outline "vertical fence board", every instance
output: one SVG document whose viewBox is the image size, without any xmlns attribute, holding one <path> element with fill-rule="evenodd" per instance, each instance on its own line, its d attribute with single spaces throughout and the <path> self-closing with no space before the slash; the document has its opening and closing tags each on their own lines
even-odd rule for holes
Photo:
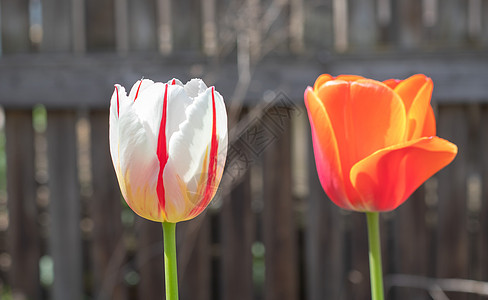
<svg viewBox="0 0 488 300">
<path fill-rule="evenodd" d="M 398 47 L 404 49 L 417 49 L 421 46 L 422 40 L 422 5 L 421 0 L 403 0 L 396 3 L 396 14 L 398 25 L 397 39 Z"/>
<path fill-rule="evenodd" d="M 249 300 L 253 298 L 252 267 L 253 263 L 251 249 L 253 241 L 253 220 L 251 208 L 251 195 L 250 176 L 249 171 L 244 175 L 244 179 L 224 199 L 220 215 L 221 248 L 221 274 L 220 279 L 221 295 L 221 299 Z"/>
<path fill-rule="evenodd" d="M 190 300 L 195 299 L 208 300 L 215 299 L 212 296 L 211 286 L 212 272 L 211 274 L 210 227 L 210 221 L 211 215 L 204 211 L 200 216 L 187 222 L 178 223 L 177 236 L 178 268 L 179 274 L 178 274 L 180 285 L 180 296 L 182 300 Z"/>
<path fill-rule="evenodd" d="M 153 222 L 136 216 L 137 237 L 138 236 L 136 257 L 137 263 L 137 269 L 139 272 L 140 280 L 137 286 L 137 299 L 164 299 L 164 277 L 162 227 L 161 223 Z"/>
<path fill-rule="evenodd" d="M 310 1 L 304 0 L 304 13 L 306 17 L 304 19 L 304 38 L 305 48 L 315 50 L 331 49 L 333 44 L 333 28 L 332 5 L 332 0 L 322 1 Z"/>
<path fill-rule="evenodd" d="M 429 256 L 431 246 L 430 242 L 433 238 L 430 234 L 430 229 L 426 219 L 427 209 L 425 198 L 424 188 L 421 187 L 403 204 L 395 211 L 393 223 L 393 239 L 394 239 L 392 263 L 391 270 L 397 274 L 401 274 L 423 276 L 429 276 L 429 267 L 432 263 Z M 421 289 L 399 287 L 394 287 L 390 292 L 397 300 L 408 299 L 430 299 L 425 291 Z"/>
<path fill-rule="evenodd" d="M 283 133 L 279 138 L 270 144 L 264 153 L 264 206 L 263 217 L 264 243 L 266 248 L 265 261 L 265 300 L 298 300 L 298 274 L 295 223 L 295 218 L 293 208 L 293 200 L 291 190 L 291 150 L 290 125 L 289 121 L 285 121 L 283 128 Z"/>
<path fill-rule="evenodd" d="M 381 45 L 388 45 L 395 36 L 392 29 L 394 28 L 392 20 L 392 6 L 395 4 L 388 0 L 377 0 L 377 11 L 378 27 L 379 25 L 378 32 L 378 40 Z"/>
<path fill-rule="evenodd" d="M 42 17 L 43 35 L 41 45 L 41 51 L 70 51 L 72 48 L 72 21 L 71 14 L 72 10 L 71 5 L 71 1 L 63 0 L 42 0 Z"/>
<path fill-rule="evenodd" d="M 309 193 L 306 234 L 306 272 L 305 276 L 307 299 L 311 300 L 334 299 L 345 299 L 346 276 L 345 267 L 345 248 L 344 241 L 345 228 L 344 217 L 341 213 L 340 208 L 333 204 L 328 198 L 322 188 L 317 174 L 312 146 L 311 134 L 309 133 L 308 145 L 309 175 Z"/>
<path fill-rule="evenodd" d="M 481 274 L 480 279 L 484 281 L 488 281 L 488 235 L 486 231 L 488 227 L 488 160 L 486 154 L 488 151 L 488 108 L 485 104 L 482 109 L 481 126 L 481 147 L 480 152 L 481 154 L 479 158 L 482 160 L 482 197 L 481 210 L 479 216 L 480 227 L 481 231 L 479 247 L 480 263 Z"/>
<path fill-rule="evenodd" d="M 290 45 L 290 49 L 292 53 L 298 54 L 304 51 L 304 27 L 305 23 L 304 8 L 304 0 L 290 0 L 290 12 L 289 23 Z"/>
<path fill-rule="evenodd" d="M 156 14 L 156 4 L 154 0 L 128 0 L 128 10 L 129 8 L 128 20 L 125 21 L 129 23 L 129 49 L 137 51 L 157 51 L 157 37 Z"/>
<path fill-rule="evenodd" d="M 482 45 L 485 49 L 488 45 L 488 3 L 485 1 L 483 1 L 481 5 L 482 5 L 482 9 L 481 14 L 482 12 L 481 27 L 481 39 Z"/>
<path fill-rule="evenodd" d="M 439 108 L 438 135 L 454 143 L 458 146 L 460 151 L 454 161 L 447 167 L 439 173 L 438 229 L 437 240 L 437 272 L 436 276 L 442 278 L 466 278 L 468 274 L 468 237 L 466 229 L 466 221 L 467 215 L 466 208 L 467 204 L 466 193 L 466 167 L 468 151 L 468 122 L 465 107 L 457 105 L 447 106 Z M 466 299 L 466 295 L 459 295 L 451 294 L 449 299 Z"/>
<path fill-rule="evenodd" d="M 122 54 L 126 54 L 129 49 L 129 18 L 130 12 L 129 14 L 128 0 L 114 0 L 114 13 L 113 11 L 115 22 L 115 26 L 114 30 L 115 38 L 115 48 L 118 53 Z"/>
<path fill-rule="evenodd" d="M 345 52 L 349 47 L 349 36 L 350 32 L 349 27 L 348 0 L 332 0 L 333 16 L 333 27 L 334 45 L 334 49 L 338 52 Z"/>
<path fill-rule="evenodd" d="M 437 30 L 438 31 L 439 41 L 442 45 L 454 47 L 458 46 L 466 41 L 468 29 L 467 28 L 467 5 L 468 1 L 462 0 L 444 0 L 438 2 L 439 16 L 439 22 Z"/>
<path fill-rule="evenodd" d="M 115 34 L 115 17 L 114 0 L 86 0 L 86 19 L 90 21 L 86 25 L 87 49 L 91 51 L 114 50 L 116 45 Z"/>
<path fill-rule="evenodd" d="M 9 209 L 8 248 L 12 262 L 9 274 L 9 283 L 15 296 L 21 298 L 36 299 L 40 297 L 39 273 L 40 239 L 37 221 L 36 190 L 34 163 L 34 132 L 32 124 L 32 111 L 11 111 L 7 110 L 5 127 L 6 135 L 8 211 Z"/>
<path fill-rule="evenodd" d="M 50 233 L 50 248 L 54 264 L 54 274 L 53 299 L 57 300 L 72 299 L 82 299 L 82 264 L 80 222 L 80 197 L 77 176 L 76 141 L 76 133 L 75 129 L 76 117 L 75 112 L 65 111 L 48 111 L 48 126 L 47 130 L 49 179 L 51 224 Z"/>
<path fill-rule="evenodd" d="M 171 0 L 157 0 L 157 20 L 158 48 L 160 53 L 166 55 L 171 53 L 173 48 L 172 21 L 171 4 Z"/>
<path fill-rule="evenodd" d="M 202 6 L 202 38 L 203 48 L 205 55 L 213 57 L 217 54 L 218 46 L 218 35 L 216 19 L 216 0 L 204 0 Z"/>
<path fill-rule="evenodd" d="M 108 111 L 92 111 L 90 115 L 91 133 L 91 145 L 92 179 L 93 193 L 90 199 L 89 208 L 91 218 L 93 222 L 93 235 L 91 241 L 92 266 L 96 299 L 124 299 L 126 292 L 122 283 L 122 266 L 125 262 L 126 250 L 122 235 L 123 231 L 121 220 L 121 198 L 109 151 L 109 142 L 107 136 L 108 130 Z"/>
<path fill-rule="evenodd" d="M 174 51 L 193 52 L 200 52 L 202 48 L 201 29 L 201 2 L 196 0 L 191 0 L 189 1 L 178 1 L 172 2 L 171 8 L 174 16 L 179 16 L 176 18 L 172 18 L 173 38 Z"/>
<path fill-rule="evenodd" d="M 29 13 L 28 9 L 29 5 L 29 0 L 5 0 L 1 2 L 1 9 L 0 11 L 1 15 L 0 19 L 1 23 L 1 37 L 2 53 L 20 53 L 29 51 L 31 45 L 29 37 Z"/>
<path fill-rule="evenodd" d="M 348 234 L 347 251 L 348 255 L 346 259 L 346 264 L 349 264 L 348 269 L 348 284 L 346 288 L 348 294 L 347 299 L 367 299 L 371 298 L 370 285 L 368 251 L 368 241 L 366 216 L 364 213 L 352 212 L 348 217 Z M 384 228 L 380 228 L 380 232 L 383 234 L 386 230 Z"/>
<path fill-rule="evenodd" d="M 84 53 L 86 50 L 86 35 L 85 4 L 85 0 L 72 0 L 72 10 L 71 15 L 73 19 L 72 24 L 72 33 L 73 49 L 75 53 Z"/>
<path fill-rule="evenodd" d="M 377 43 L 378 35 L 378 26 L 376 20 L 375 0 L 349 0 L 350 25 L 349 30 L 350 44 L 353 50 L 358 51 L 365 51 L 374 49 Z"/>
</svg>

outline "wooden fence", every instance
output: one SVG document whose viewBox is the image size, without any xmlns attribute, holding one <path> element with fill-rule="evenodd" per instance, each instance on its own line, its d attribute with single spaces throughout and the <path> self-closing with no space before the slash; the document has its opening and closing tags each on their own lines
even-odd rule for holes
<svg viewBox="0 0 488 300">
<path fill-rule="evenodd" d="M 421 187 L 400 209 L 382 216 L 382 237 L 386 286 L 389 299 L 479 299 L 488 278 L 488 135 L 488 53 L 488 2 L 484 0 L 348 0 L 202 1 L 138 0 L 1 0 L 0 5 L 0 104 L 3 108 L 0 159 L 0 271 L 0 297 L 7 299 L 163 299 L 161 225 L 136 217 L 122 202 L 108 150 L 108 104 L 114 82 L 129 86 L 143 76 L 164 82 L 174 76 L 184 80 L 200 76 L 224 95 L 231 117 L 229 158 L 223 187 L 206 214 L 177 226 L 181 299 L 254 299 L 279 300 L 369 299 L 369 280 L 365 218 L 361 214 L 343 211 L 328 201 L 319 184 L 314 165 L 308 123 L 302 103 L 303 91 L 321 73 L 354 73 L 381 79 L 424 73 L 432 77 L 439 135 L 457 144 L 460 151 L 456 161 Z M 467 279 L 476 281 L 438 281 L 425 278 Z"/>
</svg>

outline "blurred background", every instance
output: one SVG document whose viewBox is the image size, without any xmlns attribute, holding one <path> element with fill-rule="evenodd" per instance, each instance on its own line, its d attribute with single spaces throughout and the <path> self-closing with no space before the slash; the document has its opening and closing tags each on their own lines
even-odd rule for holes
<svg viewBox="0 0 488 300">
<path fill-rule="evenodd" d="M 226 170 L 218 195 L 201 217 L 177 225 L 180 299 L 243 299 L 283 300 L 370 299 L 366 223 L 364 215 L 340 210 L 329 201 L 318 183 L 311 147 L 310 129 L 303 103 L 303 91 L 322 73 L 338 74 L 353 73 L 381 80 L 423 73 L 434 79 L 433 105 L 437 116 L 438 135 L 458 144 L 459 154 L 453 163 L 429 180 L 399 209 L 381 216 L 385 287 L 388 299 L 486 299 L 488 292 L 488 50 L 488 0 L 263 0 L 0 0 L 0 281 L 0 299 L 164 299 L 161 225 L 136 216 L 121 198 L 108 150 L 108 106 L 115 82 L 129 88 L 142 77 L 164 82 L 174 77 L 185 81 L 198 76 L 224 96 L 229 114 L 230 145 Z"/>
</svg>

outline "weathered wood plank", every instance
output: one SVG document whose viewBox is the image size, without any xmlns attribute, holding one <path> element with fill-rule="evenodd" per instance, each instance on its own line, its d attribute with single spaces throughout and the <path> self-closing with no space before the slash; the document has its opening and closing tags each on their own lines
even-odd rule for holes
<svg viewBox="0 0 488 300">
<path fill-rule="evenodd" d="M 438 135 L 456 144 L 460 150 L 455 160 L 438 174 L 439 182 L 438 222 L 437 233 L 437 247 L 436 276 L 442 278 L 467 278 L 469 262 L 468 238 L 466 225 L 467 219 L 466 178 L 467 173 L 468 149 L 468 116 L 466 112 L 466 107 L 457 105 L 440 107 L 439 111 L 438 126 Z M 457 295 L 453 294 L 448 296 L 451 299 L 467 299 L 466 295 Z"/>
<path fill-rule="evenodd" d="M 129 48 L 129 13 L 128 0 L 114 0 L 114 11 L 113 13 L 115 21 L 115 25 L 114 29 L 115 35 L 115 45 L 116 51 L 120 54 L 124 55 L 128 52 Z"/>
<path fill-rule="evenodd" d="M 1 26 L 1 40 L 2 52 L 7 54 L 29 52 L 31 45 L 29 37 L 29 13 L 28 9 L 29 5 L 29 0 L 4 0 L 1 4 L 0 16 Z"/>
<path fill-rule="evenodd" d="M 327 0 L 325 1 L 304 1 L 304 15 L 306 16 L 304 19 L 304 42 L 306 49 L 311 50 L 326 49 L 330 50 L 333 46 L 333 25 L 332 0 Z"/>
<path fill-rule="evenodd" d="M 349 28 L 350 32 L 349 37 L 350 42 L 349 42 L 351 50 L 357 52 L 374 50 L 377 44 L 379 29 L 377 22 L 375 6 L 376 0 L 348 0 L 350 9 L 349 12 L 350 24 Z"/>
<path fill-rule="evenodd" d="M 486 228 L 488 228 L 488 159 L 486 159 L 486 153 L 488 153 L 488 107 L 483 106 L 481 116 L 480 133 L 481 131 L 480 142 L 480 151 L 481 155 L 479 157 L 482 161 L 482 201 L 479 216 L 479 223 L 481 234 L 479 243 L 480 267 L 481 270 L 480 279 L 484 281 L 488 281 L 488 236 L 486 233 Z"/>
<path fill-rule="evenodd" d="M 264 300 L 298 300 L 298 261 L 296 244 L 297 238 L 296 234 L 293 198 L 291 191 L 291 164 L 283 162 L 289 162 L 291 158 L 290 120 L 284 120 L 280 125 L 283 133 L 274 141 L 268 145 L 264 153 L 263 176 L 264 180 L 263 195 L 264 199 L 263 222 L 264 244 L 266 249 L 265 260 L 265 287 Z M 265 126 L 260 130 L 266 130 Z"/>
<path fill-rule="evenodd" d="M 164 299 L 164 276 L 163 253 L 162 227 L 161 223 L 149 221 L 136 215 L 137 252 L 135 253 L 137 264 L 137 271 L 139 272 L 140 280 L 137 286 L 137 299 Z"/>
<path fill-rule="evenodd" d="M 333 14 L 334 50 L 339 53 L 344 52 L 349 49 L 349 37 L 350 33 L 349 26 L 348 1 L 344 0 L 333 0 L 332 2 Z"/>
<path fill-rule="evenodd" d="M 429 271 L 435 266 L 429 254 L 434 247 L 432 243 L 433 237 L 431 228 L 427 219 L 429 211 L 425 201 L 424 187 L 421 187 L 403 204 L 394 212 L 392 233 L 394 242 L 393 249 L 393 253 L 391 270 L 396 274 L 403 274 L 423 276 L 433 276 Z M 426 291 L 420 289 L 416 289 L 400 287 L 393 287 L 390 292 L 392 296 L 399 300 L 404 299 L 421 299 L 425 300 L 430 299 Z"/>
<path fill-rule="evenodd" d="M 91 241 L 91 251 L 93 271 L 94 287 L 96 299 L 126 299 L 126 291 L 122 283 L 122 267 L 127 256 L 125 244 L 123 240 L 123 230 L 121 222 L 121 197 L 109 151 L 108 129 L 108 111 L 91 111 L 90 115 L 92 183 L 93 193 L 89 200 L 89 206 L 90 216 L 93 222 L 93 231 Z"/>
<path fill-rule="evenodd" d="M 316 169 L 312 146 L 311 135 L 309 132 L 308 147 L 309 173 L 309 195 L 306 233 L 306 271 L 305 276 L 307 299 L 312 300 L 335 299 L 345 299 L 347 294 L 346 287 L 347 276 L 346 271 L 346 253 L 351 250 L 345 248 L 345 218 L 340 209 L 330 201 L 323 190 L 318 177 Z"/>
<path fill-rule="evenodd" d="M 217 55 L 218 47 L 218 31 L 216 19 L 216 0 L 204 0 L 202 3 L 202 34 L 203 52 L 208 56 L 213 57 Z"/>
<path fill-rule="evenodd" d="M 156 0 L 157 14 L 157 21 L 158 30 L 157 28 L 158 40 L 158 49 L 160 54 L 166 55 L 171 53 L 173 49 L 172 22 L 171 4 L 171 0 Z"/>
<path fill-rule="evenodd" d="M 346 287 L 347 299 L 368 299 L 371 297 L 368 254 L 368 241 L 366 217 L 365 213 L 353 212 L 347 216 L 347 236 L 346 247 L 348 256 L 346 259 L 347 276 L 348 280 Z M 384 234 L 385 230 L 384 228 L 380 228 L 380 233 Z"/>
<path fill-rule="evenodd" d="M 220 279 L 221 299 L 249 300 L 253 299 L 253 283 L 252 276 L 253 259 L 251 251 L 254 235 L 253 216 L 251 208 L 251 198 L 252 200 L 250 181 L 250 175 L 248 170 L 241 182 L 224 198 L 220 214 L 221 254 L 221 274 Z"/>
<path fill-rule="evenodd" d="M 397 40 L 396 42 L 399 48 L 404 49 L 419 49 L 422 45 L 422 34 L 423 30 L 422 23 L 422 4 L 420 0 L 413 1 L 409 0 L 405 0 L 401 1 L 395 1 L 396 15 L 397 29 L 396 36 Z"/>
<path fill-rule="evenodd" d="M 40 102 L 49 107 L 67 108 L 80 107 L 107 108 L 114 83 L 120 83 L 129 88 L 143 76 L 155 80 L 166 81 L 174 77 L 181 78 L 184 82 L 192 77 L 192 69 L 196 66 L 202 69 L 203 78 L 210 85 L 215 85 L 229 102 L 237 80 L 237 69 L 234 63 L 224 64 L 219 67 L 201 60 L 192 60 L 163 58 L 159 56 L 129 56 L 121 60 L 118 56 L 93 55 L 81 57 L 65 56 L 52 57 L 39 55 L 34 57 L 21 56 L 0 59 L 0 105 L 7 107 L 19 107 L 28 108 Z M 308 85 L 312 85 L 318 75 L 326 71 L 335 75 L 347 73 L 362 75 L 380 80 L 391 78 L 405 78 L 416 73 L 424 73 L 434 80 L 434 101 L 441 103 L 488 102 L 488 86 L 483 79 L 488 78 L 488 55 L 484 53 L 472 54 L 399 56 L 395 55 L 347 56 L 332 56 L 321 61 L 307 60 L 287 60 L 273 59 L 265 60 L 256 67 L 246 98 L 249 104 L 254 104 L 262 98 L 264 92 L 271 89 L 285 94 L 294 101 L 303 102 L 303 92 Z M 52 94 L 53 86 L 57 92 Z"/>
<path fill-rule="evenodd" d="M 49 245 L 54 264 L 54 271 L 55 277 L 52 292 L 53 299 L 58 300 L 71 299 L 75 300 L 82 299 L 82 287 L 83 283 L 82 270 L 82 254 L 80 226 L 80 196 L 78 182 L 76 151 L 76 133 L 75 129 L 76 115 L 73 111 L 55 111 L 49 110 L 47 131 L 48 151 L 49 186 L 50 196 L 49 210 L 51 221 Z"/>
<path fill-rule="evenodd" d="M 197 54 L 203 50 L 202 45 L 201 26 L 202 22 L 201 7 L 201 2 L 196 0 L 192 0 L 188 1 L 178 1 L 172 2 L 171 6 L 172 16 L 179 16 L 176 18 L 172 18 L 172 23 L 173 51 L 179 51 L 190 52 Z"/>
<path fill-rule="evenodd" d="M 86 28 L 85 11 L 86 13 L 85 6 L 85 0 L 72 0 L 72 10 L 71 14 L 73 19 L 72 22 L 72 33 L 73 51 L 78 54 L 86 52 Z"/>
<path fill-rule="evenodd" d="M 115 7 L 114 0 L 86 0 L 86 20 L 90 20 L 86 24 L 87 50 L 92 51 L 115 50 L 116 45 L 115 12 Z"/>
<path fill-rule="evenodd" d="M 438 37 L 438 45 L 454 47 L 466 42 L 468 37 L 468 19 L 467 21 L 468 13 L 468 1 L 460 0 L 444 0 L 438 2 L 439 16 L 439 22 L 435 29 Z"/>
<path fill-rule="evenodd" d="M 216 299 L 212 294 L 211 284 L 212 280 L 211 260 L 211 248 L 210 215 L 205 212 L 196 218 L 188 221 L 177 224 L 177 242 L 179 282 L 180 290 L 180 298 L 183 300 L 189 300 L 196 299 L 207 300 Z"/>
<path fill-rule="evenodd" d="M 129 0 L 128 3 L 129 11 L 127 23 L 129 24 L 129 48 L 133 51 L 157 51 L 157 39 L 156 4 L 154 0 Z"/>
<path fill-rule="evenodd" d="M 488 22 L 486 22 L 486 17 L 484 17 L 484 18 L 481 25 L 482 25 L 481 40 L 483 47 L 484 47 L 488 46 Z M 488 3 L 485 2 L 487 1 L 483 1 L 481 10 L 482 16 L 488 16 Z"/>
<path fill-rule="evenodd" d="M 20 298 L 38 299 L 40 295 L 39 268 L 40 248 L 40 236 L 37 221 L 36 188 L 34 162 L 34 132 L 32 124 L 32 111 L 11 111 L 7 110 L 5 127 L 7 164 L 7 181 L 9 224 L 7 239 L 7 246 L 12 262 L 8 280 L 14 295 Z"/>
<path fill-rule="evenodd" d="M 304 36 L 305 34 L 304 30 L 305 22 L 304 9 L 305 11 L 305 5 L 303 0 L 290 0 L 290 8 L 289 25 L 290 45 L 290 49 L 292 53 L 302 53 L 304 50 Z"/>
<path fill-rule="evenodd" d="M 72 25 L 72 1 L 60 0 L 42 0 L 42 23 L 43 35 L 41 45 L 41 50 L 45 52 L 58 51 L 62 51 L 69 52 L 72 48 L 72 36 L 73 32 Z"/>
</svg>

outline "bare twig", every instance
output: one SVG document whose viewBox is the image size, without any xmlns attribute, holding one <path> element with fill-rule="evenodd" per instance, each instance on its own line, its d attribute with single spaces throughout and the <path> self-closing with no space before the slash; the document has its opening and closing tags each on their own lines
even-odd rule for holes
<svg viewBox="0 0 488 300">
<path fill-rule="evenodd" d="M 458 292 L 476 294 L 486 296 L 488 296 L 488 282 L 484 282 L 480 281 L 454 278 L 450 279 L 439 279 L 420 276 L 401 274 L 394 274 L 385 276 L 385 286 L 387 291 L 395 286 L 400 287 L 407 287 L 427 290 L 432 297 L 436 300 L 448 299 L 444 292 Z"/>
</svg>

